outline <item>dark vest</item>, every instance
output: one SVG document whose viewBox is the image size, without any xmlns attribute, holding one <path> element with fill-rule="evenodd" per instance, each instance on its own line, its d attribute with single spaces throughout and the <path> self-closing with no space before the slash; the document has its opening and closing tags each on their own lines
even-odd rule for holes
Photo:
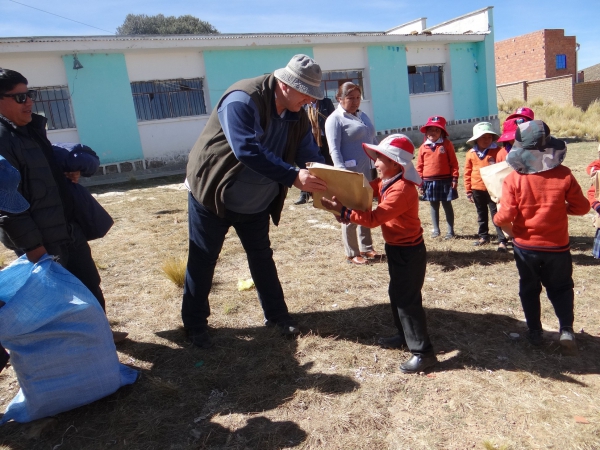
<svg viewBox="0 0 600 450">
<path fill-rule="evenodd" d="M 218 109 L 223 98 L 232 91 L 242 91 L 248 94 L 256 104 L 260 117 L 260 125 L 265 131 L 269 126 L 274 106 L 275 85 L 278 80 L 271 74 L 255 78 L 242 80 L 229 87 L 212 112 L 205 127 L 190 153 L 187 166 L 187 180 L 194 198 L 206 208 L 220 217 L 225 217 L 224 192 L 226 187 L 243 168 L 243 164 L 238 161 L 227 141 L 218 117 Z M 305 110 L 301 109 L 299 113 L 299 120 L 290 125 L 286 144 L 283 156 L 284 161 L 294 165 L 297 148 L 309 127 L 309 122 Z M 280 185 L 279 195 L 271 203 L 270 212 L 274 225 L 278 224 L 283 206 L 287 193 L 287 186 Z"/>
</svg>

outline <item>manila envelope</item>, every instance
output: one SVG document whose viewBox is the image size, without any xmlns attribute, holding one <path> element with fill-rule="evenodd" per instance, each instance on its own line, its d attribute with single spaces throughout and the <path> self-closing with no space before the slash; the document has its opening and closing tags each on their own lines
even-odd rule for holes
<svg viewBox="0 0 600 450">
<path fill-rule="evenodd" d="M 323 180 L 327 183 L 327 191 L 313 192 L 313 206 L 328 211 L 321 203 L 321 198 L 324 197 L 331 200 L 334 195 L 342 204 L 348 208 L 363 211 L 367 211 L 372 209 L 373 191 L 369 183 L 362 173 L 354 172 L 319 163 L 307 163 L 307 168 L 311 174 Z M 336 211 L 335 215 L 340 215 Z"/>
</svg>

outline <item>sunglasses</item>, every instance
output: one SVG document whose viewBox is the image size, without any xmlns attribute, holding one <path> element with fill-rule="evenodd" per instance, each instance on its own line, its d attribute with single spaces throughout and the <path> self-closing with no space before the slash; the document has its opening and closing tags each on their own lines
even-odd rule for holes
<svg viewBox="0 0 600 450">
<path fill-rule="evenodd" d="M 37 99 L 38 91 L 34 90 L 28 90 L 27 92 L 23 93 L 8 94 L 4 94 L 0 95 L 0 98 L 7 97 L 12 97 L 15 101 L 16 103 L 21 104 L 26 103 L 27 99 L 28 98 L 34 101 Z"/>
</svg>

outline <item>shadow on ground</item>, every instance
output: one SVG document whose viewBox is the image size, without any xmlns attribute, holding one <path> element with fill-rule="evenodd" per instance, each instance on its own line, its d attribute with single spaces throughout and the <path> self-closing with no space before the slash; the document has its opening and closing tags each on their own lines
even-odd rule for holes
<svg viewBox="0 0 600 450">
<path fill-rule="evenodd" d="M 129 364 L 148 368 L 139 382 L 95 403 L 57 416 L 58 425 L 41 440 L 31 441 L 23 439 L 28 425 L 9 423 L 2 427 L 0 443 L 10 449 L 96 449 L 105 448 L 164 449 L 253 449 L 270 450 L 296 447 L 307 440 L 307 432 L 294 423 L 294 395 L 301 390 L 313 390 L 331 395 L 343 395 L 359 388 L 358 383 L 349 377 L 312 371 L 312 363 L 300 364 L 296 356 L 297 341 L 284 339 L 273 330 L 261 326 L 240 329 L 224 328 L 211 331 L 216 345 L 210 350 L 202 350 L 187 343 L 181 330 L 158 331 L 159 343 L 125 342 L 118 350 L 130 357 Z M 479 314 L 428 308 L 427 313 L 433 343 L 441 361 L 434 371 L 476 370 L 528 372 L 538 376 L 583 385 L 572 374 L 600 374 L 600 337 L 577 333 L 581 354 L 576 357 L 561 357 L 555 333 L 547 335 L 547 343 L 540 347 L 532 347 L 525 339 L 511 340 L 508 333 L 518 333 L 524 338 L 525 325 L 514 317 L 498 314 Z M 311 312 L 297 315 L 304 332 L 325 338 L 343 339 L 367 346 L 374 346 L 378 337 L 394 333 L 389 305 L 377 304 L 344 310 Z M 261 414 L 279 408 L 281 412 L 280 420 L 273 420 Z M 397 351 L 399 362 L 410 355 L 402 351 Z"/>
</svg>

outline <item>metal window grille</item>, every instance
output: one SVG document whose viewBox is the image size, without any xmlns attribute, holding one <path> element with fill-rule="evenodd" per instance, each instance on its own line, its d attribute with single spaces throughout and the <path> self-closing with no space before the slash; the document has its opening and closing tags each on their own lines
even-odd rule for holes
<svg viewBox="0 0 600 450">
<path fill-rule="evenodd" d="M 32 111 L 37 114 L 44 115 L 47 119 L 47 126 L 49 130 L 72 128 L 76 127 L 71 105 L 69 90 L 66 86 L 55 86 L 51 87 L 33 88 L 38 91 L 38 97 L 33 106 Z"/>
<path fill-rule="evenodd" d="M 131 88 L 138 121 L 156 120 L 207 114 L 203 90 L 203 83 L 201 77 L 193 79 L 179 79 L 139 82 L 131 82 Z"/>
<path fill-rule="evenodd" d="M 408 66 L 409 92 L 411 94 L 429 93 L 434 92 L 439 92 L 444 90 L 443 77 L 443 66 L 434 65 L 436 66 Z"/>
<path fill-rule="evenodd" d="M 564 54 L 560 54 L 556 55 L 556 68 L 557 70 L 561 69 L 565 69 L 567 68 L 567 64 L 566 55 Z"/>
<path fill-rule="evenodd" d="M 363 92 L 363 98 L 364 100 L 363 77 L 362 70 L 350 70 L 348 71 L 335 71 L 323 72 L 322 77 L 321 85 L 326 97 L 330 98 L 335 101 L 338 87 L 346 82 L 351 82 L 359 86 Z"/>
</svg>

